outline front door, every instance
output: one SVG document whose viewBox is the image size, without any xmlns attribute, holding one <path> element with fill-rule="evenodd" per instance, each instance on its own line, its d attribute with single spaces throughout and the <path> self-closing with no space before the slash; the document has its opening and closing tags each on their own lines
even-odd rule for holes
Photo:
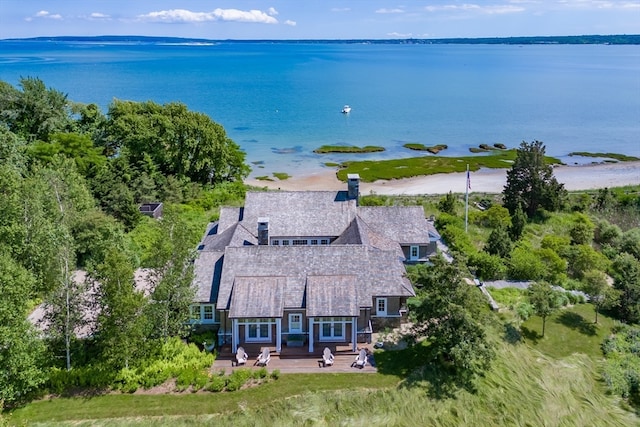
<svg viewBox="0 0 640 427">
<path fill-rule="evenodd" d="M 292 334 L 298 334 L 302 333 L 302 314 L 300 313 L 290 313 L 288 318 L 289 322 L 289 333 Z"/>
<path fill-rule="evenodd" d="M 376 298 L 376 315 L 379 316 L 386 317 L 387 315 L 387 298 Z"/>
</svg>

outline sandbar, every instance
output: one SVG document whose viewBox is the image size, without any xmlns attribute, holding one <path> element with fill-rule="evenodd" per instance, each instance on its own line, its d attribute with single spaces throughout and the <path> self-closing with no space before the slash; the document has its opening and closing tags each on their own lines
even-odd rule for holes
<svg viewBox="0 0 640 427">
<path fill-rule="evenodd" d="M 554 167 L 554 176 L 569 191 L 587 190 L 635 185 L 640 185 L 640 160 L 630 162 L 605 163 L 582 165 L 562 165 Z M 466 172 L 430 175 L 394 180 L 383 180 L 360 184 L 360 193 L 364 195 L 372 194 L 387 195 L 410 195 L 458 193 L 464 193 L 466 189 Z M 333 169 L 304 175 L 293 176 L 285 180 L 265 181 L 253 179 L 244 180 L 246 185 L 291 191 L 345 190 L 346 184 L 338 180 Z M 491 169 L 485 168 L 470 173 L 470 192 L 491 193 L 501 193 L 506 183 L 506 169 Z"/>
</svg>

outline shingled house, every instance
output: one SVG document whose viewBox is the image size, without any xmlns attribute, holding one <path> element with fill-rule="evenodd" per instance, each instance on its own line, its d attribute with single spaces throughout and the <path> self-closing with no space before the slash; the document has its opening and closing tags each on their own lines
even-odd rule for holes
<svg viewBox="0 0 640 427">
<path fill-rule="evenodd" d="M 406 276 L 404 263 L 423 262 L 436 252 L 436 243 L 440 236 L 425 218 L 422 207 L 374 207 L 358 206 L 359 175 L 349 175 L 347 191 L 247 192 L 244 208 L 221 208 L 219 221 L 209 226 L 199 246 L 195 267 L 196 301 L 192 307 L 192 321 L 196 324 L 217 328 L 220 344 L 230 344 L 234 353 L 238 346 L 251 342 L 274 347 L 280 352 L 282 345 L 307 345 L 310 353 L 317 346 L 330 344 L 350 344 L 355 352 L 357 342 L 366 340 L 375 329 L 401 324 L 406 314 L 406 299 L 416 294 Z"/>
</svg>

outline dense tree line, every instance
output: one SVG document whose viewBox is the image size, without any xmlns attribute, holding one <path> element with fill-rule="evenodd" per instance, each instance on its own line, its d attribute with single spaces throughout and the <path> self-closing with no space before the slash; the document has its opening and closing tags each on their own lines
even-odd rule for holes
<svg viewBox="0 0 640 427">
<path fill-rule="evenodd" d="M 243 151 L 225 135 L 224 129 L 205 115 L 192 112 L 180 103 L 163 104 L 113 101 L 104 115 L 97 106 L 72 103 L 65 94 L 48 87 L 38 78 L 22 78 L 17 88 L 0 81 L 0 294 L 0 366 L 0 404 L 13 405 L 46 381 L 50 367 L 101 366 L 115 371 L 126 368 L 153 354 L 161 343 L 174 336 L 184 337 L 194 290 L 192 286 L 192 251 L 207 221 L 207 210 L 222 202 L 244 196 L 242 181 L 248 172 Z M 165 203 L 165 215 L 159 222 L 140 215 L 138 204 L 153 201 Z M 26 318 L 37 303 L 42 302 L 45 314 L 39 330 Z M 138 267 L 147 267 L 148 289 L 137 288 L 133 274 Z M 85 280 L 79 270 L 87 271 Z"/>
</svg>

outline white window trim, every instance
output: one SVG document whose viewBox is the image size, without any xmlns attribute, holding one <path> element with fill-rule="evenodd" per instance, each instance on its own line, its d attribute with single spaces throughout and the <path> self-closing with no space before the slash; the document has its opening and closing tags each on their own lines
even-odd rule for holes
<svg viewBox="0 0 640 427">
<path fill-rule="evenodd" d="M 337 342 L 335 341 L 342 342 L 346 341 L 346 325 L 352 323 L 352 319 L 346 320 L 343 318 L 328 318 L 324 319 L 320 319 L 316 322 L 319 326 L 319 342 Z M 325 324 L 330 324 L 331 335 L 327 336 L 323 335 L 323 328 Z M 334 335 L 335 328 L 335 324 L 342 324 L 342 335 Z"/>
<path fill-rule="evenodd" d="M 191 314 L 190 323 L 207 324 L 220 324 L 220 316 L 219 312 L 215 309 L 215 304 L 195 304 L 190 306 L 190 316 Z M 211 307 L 213 319 L 205 319 L 205 307 Z"/>
<path fill-rule="evenodd" d="M 245 325 L 245 342 L 270 342 L 272 338 L 272 326 L 271 322 L 258 322 Z M 249 331 L 251 326 L 257 326 L 258 336 L 256 337 L 249 337 Z M 267 325 L 267 336 L 265 337 L 259 334 L 262 325 Z"/>
</svg>

